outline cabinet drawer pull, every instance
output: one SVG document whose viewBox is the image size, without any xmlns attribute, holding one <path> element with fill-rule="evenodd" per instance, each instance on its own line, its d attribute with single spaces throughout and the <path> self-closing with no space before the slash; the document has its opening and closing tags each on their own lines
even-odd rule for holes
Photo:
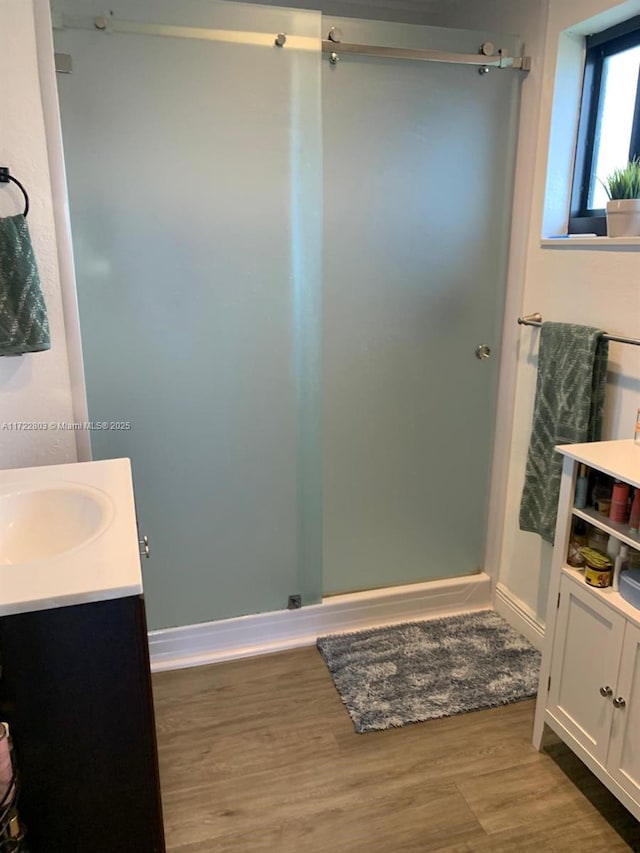
<svg viewBox="0 0 640 853">
<path fill-rule="evenodd" d="M 619 708 L 624 708 L 626 704 L 626 702 L 624 698 L 620 697 L 613 699 L 613 703 L 614 707 Z"/>
<path fill-rule="evenodd" d="M 603 697 L 607 697 L 611 696 L 613 692 L 611 688 L 608 686 L 604 686 L 606 687 L 600 687 L 599 691 L 600 693 Z"/>
</svg>

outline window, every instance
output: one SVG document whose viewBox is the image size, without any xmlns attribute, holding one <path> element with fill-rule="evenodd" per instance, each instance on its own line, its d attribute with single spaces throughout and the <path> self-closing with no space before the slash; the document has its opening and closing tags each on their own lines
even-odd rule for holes
<svg viewBox="0 0 640 853">
<path fill-rule="evenodd" d="M 601 183 L 614 169 L 624 166 L 628 160 L 640 154 L 640 15 L 615 27 L 589 37 L 587 41 L 586 60 L 571 204 L 570 233 L 587 233 L 606 234 L 605 210 L 607 195 Z"/>
</svg>

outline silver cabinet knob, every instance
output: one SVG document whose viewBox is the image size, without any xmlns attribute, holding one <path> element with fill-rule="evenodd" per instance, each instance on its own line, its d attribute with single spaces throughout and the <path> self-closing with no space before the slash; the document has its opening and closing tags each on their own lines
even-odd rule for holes
<svg viewBox="0 0 640 853">
<path fill-rule="evenodd" d="M 287 38 L 286 34 L 281 32 L 276 35 L 274 42 L 275 46 L 282 47 L 286 44 Z"/>
<path fill-rule="evenodd" d="M 140 541 L 139 539 L 140 552 L 141 556 L 143 556 L 148 559 L 150 556 L 150 546 L 148 537 L 145 534 Z"/>
<path fill-rule="evenodd" d="M 489 345 L 485 344 L 479 344 L 476 349 L 475 352 L 476 357 L 480 360 L 485 360 L 490 358 L 491 354 L 491 349 Z"/>
<path fill-rule="evenodd" d="M 613 692 L 611 688 L 609 686 L 599 687 L 599 691 L 602 697 L 607 697 L 611 696 Z"/>
<path fill-rule="evenodd" d="M 624 708 L 626 704 L 626 702 L 624 698 L 620 697 L 613 699 L 613 703 L 614 707 L 619 708 Z"/>
</svg>

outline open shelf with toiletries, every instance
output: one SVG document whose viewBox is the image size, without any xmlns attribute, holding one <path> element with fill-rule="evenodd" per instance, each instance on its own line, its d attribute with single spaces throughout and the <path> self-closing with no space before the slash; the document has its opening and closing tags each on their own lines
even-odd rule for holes
<svg viewBox="0 0 640 853">
<path fill-rule="evenodd" d="M 533 737 L 534 745 L 540 750 L 545 725 L 549 726 L 636 817 L 640 819 L 640 755 L 635 746 L 636 733 L 640 728 L 640 609 L 611 587 L 590 586 L 585 579 L 589 572 L 566 562 L 577 553 L 571 545 L 576 519 L 590 525 L 591 535 L 604 534 L 618 550 L 621 543 L 640 551 L 640 539 L 627 521 L 616 521 L 589 506 L 575 508 L 574 500 L 581 470 L 586 465 L 593 474 L 606 476 L 633 489 L 640 489 L 640 447 L 631 440 L 562 446 L 559 450 L 564 457 L 545 631 L 545 639 Z"/>
<path fill-rule="evenodd" d="M 572 507 L 572 514 L 574 517 L 581 518 L 591 525 L 601 530 L 606 534 L 613 537 L 635 549 L 640 549 L 640 540 L 636 535 L 632 535 L 630 531 L 628 522 L 615 522 L 608 518 L 605 518 L 594 509 L 591 508 L 579 509 Z"/>
</svg>

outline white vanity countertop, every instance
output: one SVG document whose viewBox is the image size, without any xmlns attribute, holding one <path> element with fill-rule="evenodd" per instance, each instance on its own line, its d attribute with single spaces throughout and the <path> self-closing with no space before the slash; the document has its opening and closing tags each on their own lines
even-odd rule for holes
<svg viewBox="0 0 640 853">
<path fill-rule="evenodd" d="M 557 446 L 556 450 L 560 453 L 599 470 L 636 487 L 640 487 L 640 445 L 636 444 L 633 439 L 594 442 L 579 444 Z"/>
<path fill-rule="evenodd" d="M 0 616 L 38 610 L 49 609 L 141 594 L 143 589 L 130 461 L 126 459 L 110 460 L 16 469 L 0 470 Z"/>
</svg>

